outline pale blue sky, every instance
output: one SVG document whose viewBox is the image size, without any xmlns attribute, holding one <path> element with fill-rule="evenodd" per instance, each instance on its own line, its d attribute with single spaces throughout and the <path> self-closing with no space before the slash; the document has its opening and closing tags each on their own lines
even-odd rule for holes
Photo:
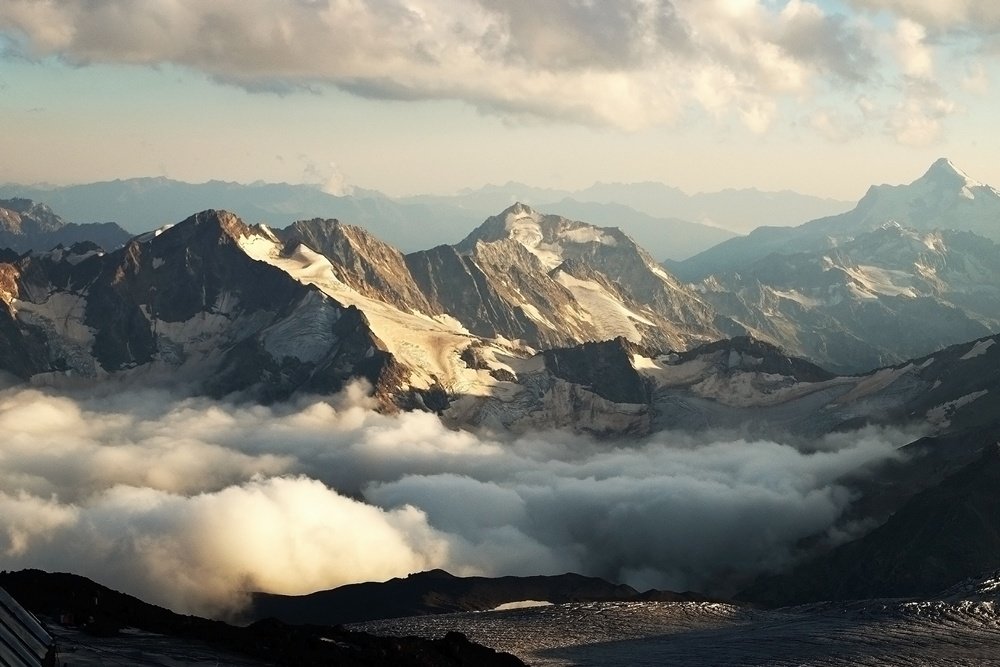
<svg viewBox="0 0 1000 667">
<path fill-rule="evenodd" d="M 1000 186 L 1000 96 L 1000 4 L 990 0 L 622 0 L 618 2 L 585 0 L 230 0 L 68 1 L 0 0 L 0 123 L 4 137 L 0 182 L 63 184 L 158 174 L 182 180 L 282 181 L 356 185 L 395 194 L 438 193 L 515 180 L 539 186 L 578 188 L 599 181 L 661 181 L 692 192 L 751 186 L 857 199 L 870 183 L 912 181 L 937 157 L 947 156 L 976 179 Z"/>
</svg>

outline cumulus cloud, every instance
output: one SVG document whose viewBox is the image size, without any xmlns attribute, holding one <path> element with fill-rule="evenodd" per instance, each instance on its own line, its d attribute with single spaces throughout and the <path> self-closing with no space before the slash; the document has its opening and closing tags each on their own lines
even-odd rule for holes
<svg viewBox="0 0 1000 667">
<path fill-rule="evenodd" d="M 332 400 L 310 398 L 268 407 L 179 398 L 153 390 L 81 395 L 12 388 L 0 393 L 0 567 L 69 570 L 182 611 L 224 616 L 240 606 L 248 589 L 297 594 L 363 580 L 381 580 L 439 566 L 466 575 L 536 574 L 575 571 L 642 586 L 726 592 L 760 572 L 786 565 L 800 555 L 796 546 L 802 538 L 819 535 L 834 541 L 847 537 L 838 520 L 853 498 L 840 478 L 891 458 L 914 434 L 867 430 L 808 443 L 749 439 L 726 433 L 666 433 L 642 442 L 607 443 L 559 431 L 504 440 L 445 428 L 433 414 L 376 414 L 362 387 L 356 385 Z"/>
<path fill-rule="evenodd" d="M 403 99 L 460 99 L 493 114 L 538 116 L 635 128 L 673 121 L 704 102 L 705 92 L 692 94 L 707 77 L 724 85 L 709 103 L 711 110 L 725 109 L 757 131 L 769 125 L 777 99 L 805 94 L 816 87 L 848 85 L 867 80 L 877 59 L 866 26 L 826 12 L 817 3 L 793 0 L 780 8 L 762 0 L 625 0 L 618 2 L 495 0 L 420 0 L 379 2 L 239 0 L 139 3 L 122 0 L 69 0 L 57 3 L 28 0 L 0 0 L 0 27 L 27 55 L 56 55 L 74 64 L 117 63 L 151 66 L 170 63 L 202 71 L 216 79 L 254 90 L 284 91 L 330 85 L 364 96 Z"/>
<path fill-rule="evenodd" d="M 904 19 L 898 22 L 894 37 L 894 48 L 902 70 L 905 75 L 913 78 L 933 80 L 933 58 L 931 50 L 926 42 L 927 36 L 926 29 L 920 24 L 910 20 Z"/>
<path fill-rule="evenodd" d="M 424 514 L 411 506 L 385 511 L 338 494 L 319 482 L 299 477 L 256 478 L 218 491 L 186 496 L 131 486 L 113 486 L 87 498 L 81 505 L 65 505 L 55 497 L 44 499 L 23 493 L 13 496 L 0 493 L 0 507 L 5 511 L 0 532 L 0 552 L 5 568 L 36 567 L 80 573 L 147 599 L 180 610 L 216 616 L 235 612 L 249 590 L 277 590 L 296 594 L 359 580 L 381 580 L 403 572 L 425 569 L 446 560 L 447 541 L 427 524 Z"/>
</svg>

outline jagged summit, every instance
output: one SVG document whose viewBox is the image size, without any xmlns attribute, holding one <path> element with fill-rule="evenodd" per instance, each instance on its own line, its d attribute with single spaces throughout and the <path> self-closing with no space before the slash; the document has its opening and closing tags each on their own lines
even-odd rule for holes
<svg viewBox="0 0 1000 667">
<path fill-rule="evenodd" d="M 942 157 L 935 161 L 917 182 L 932 182 L 944 186 L 976 187 L 983 185 L 968 176 L 964 171 L 959 168 L 948 158 Z"/>
<path fill-rule="evenodd" d="M 929 207 L 947 215 L 949 209 L 963 204 L 961 200 L 973 200 L 984 198 L 996 199 L 1000 194 L 996 189 L 972 178 L 948 158 L 942 157 L 933 162 L 924 174 L 908 184 L 894 185 L 872 185 L 852 213 L 861 212 L 866 214 L 865 219 L 877 218 L 885 215 L 887 207 L 906 211 L 898 217 L 904 225 L 912 224 L 910 211 Z M 830 218 L 834 220 L 843 218 L 851 213 Z"/>
<path fill-rule="evenodd" d="M 845 214 L 808 223 L 802 227 L 828 228 L 833 231 L 838 224 L 846 230 L 866 231 L 890 219 L 898 221 L 902 225 L 924 230 L 949 228 L 976 232 L 1000 240 L 1000 226 L 996 222 L 1000 208 L 1000 193 L 993 187 L 975 180 L 947 158 L 940 158 L 933 163 L 923 175 L 908 184 L 872 186 L 854 210 Z"/>
<path fill-rule="evenodd" d="M 519 201 L 516 202 L 506 209 L 500 214 L 502 217 L 509 218 L 512 216 L 519 216 L 526 215 L 530 216 L 537 215 L 535 211 L 528 205 Z"/>
<path fill-rule="evenodd" d="M 672 264 L 671 268 L 684 280 L 695 281 L 728 272 L 740 272 L 771 254 L 784 255 L 805 252 L 822 252 L 848 242 L 890 223 L 922 232 L 948 229 L 974 233 L 996 242 L 1000 241 L 1000 191 L 991 186 L 977 182 L 945 157 L 934 162 L 922 176 L 909 183 L 897 185 L 873 185 L 853 209 L 842 214 L 812 220 L 797 227 L 761 227 L 746 236 L 731 239 L 682 262 Z"/>
<path fill-rule="evenodd" d="M 518 242 L 538 257 L 548 269 L 556 268 L 563 259 L 574 253 L 567 251 L 567 245 L 584 246 L 594 244 L 609 246 L 627 245 L 639 247 L 617 227 L 599 227 L 585 222 L 573 220 L 557 215 L 542 214 L 519 201 L 497 215 L 489 218 L 456 246 L 463 253 L 470 253 L 477 243 L 487 243 L 510 239 Z"/>
<path fill-rule="evenodd" d="M 246 225 L 236 214 L 225 210 L 207 209 L 191 216 L 172 227 L 175 233 L 187 235 L 189 229 L 197 229 L 204 233 L 213 233 L 217 230 L 221 234 L 234 239 L 250 235 L 252 231 L 250 226 Z"/>
</svg>

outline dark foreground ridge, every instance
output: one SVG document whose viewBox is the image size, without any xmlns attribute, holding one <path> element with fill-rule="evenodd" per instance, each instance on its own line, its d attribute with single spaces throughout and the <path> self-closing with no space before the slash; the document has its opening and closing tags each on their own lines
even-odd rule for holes
<svg viewBox="0 0 1000 667">
<path fill-rule="evenodd" d="M 529 600 L 550 602 L 556 604 L 575 602 L 638 601 L 682 602 L 706 600 L 699 594 L 652 590 L 641 593 L 632 587 L 571 573 L 553 576 L 505 577 L 458 577 L 438 569 L 378 583 L 374 582 L 353 584 L 301 596 L 288 596 L 260 593 L 254 595 L 251 614 L 254 620 L 271 617 L 293 624 L 337 625 L 380 619 L 460 612 L 488 611 L 507 603 Z"/>
<path fill-rule="evenodd" d="M 471 642 L 461 633 L 451 632 L 440 639 L 382 637 L 330 627 L 290 626 L 273 619 L 262 620 L 245 627 L 175 613 L 105 587 L 81 576 L 32 570 L 0 573 L 0 585 L 24 607 L 43 619 L 74 619 L 91 636 L 128 638 L 118 633 L 126 627 L 181 640 L 202 642 L 233 654 L 240 654 L 267 664 L 306 666 L 316 665 L 428 667 L 432 666 L 479 667 L 523 667 L 524 663 L 515 657 Z"/>
</svg>

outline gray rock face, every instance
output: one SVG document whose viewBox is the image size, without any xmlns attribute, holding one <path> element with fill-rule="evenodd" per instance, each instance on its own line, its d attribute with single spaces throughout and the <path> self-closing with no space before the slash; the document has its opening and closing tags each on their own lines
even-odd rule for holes
<svg viewBox="0 0 1000 667">
<path fill-rule="evenodd" d="M 555 377 L 575 385 L 586 388 L 598 396 L 614 403 L 629 404 L 648 404 L 651 397 L 651 384 L 633 366 L 631 356 L 636 347 L 625 340 L 620 339 L 598 343 L 585 343 L 578 347 L 548 350 L 543 353 L 546 366 Z"/>
<path fill-rule="evenodd" d="M 539 349 L 621 337 L 651 345 L 680 348 L 742 329 L 717 316 L 705 303 L 661 268 L 630 239 L 617 229 L 604 229 L 554 216 L 543 216 L 522 205 L 515 205 L 482 225 L 457 246 L 440 246 L 404 256 L 358 228 L 322 220 L 303 221 L 277 233 L 289 252 L 299 243 L 329 258 L 335 277 L 358 293 L 404 311 L 415 311 L 430 315 L 450 314 L 476 336 L 517 340 Z"/>
<path fill-rule="evenodd" d="M 441 314 L 442 310 L 439 304 L 429 301 L 414 280 L 403 254 L 393 247 L 381 241 L 360 227 L 342 224 L 336 220 L 313 219 L 294 223 L 285 229 L 278 231 L 277 235 L 288 247 L 303 244 L 328 258 L 338 279 L 368 297 L 391 304 L 402 310 L 416 310 L 429 315 Z"/>
<path fill-rule="evenodd" d="M 486 337 L 502 336 L 512 339 L 520 339 L 536 347 L 570 344 L 578 340 L 571 325 L 562 329 L 531 314 L 544 312 L 553 313 L 572 308 L 573 298 L 569 291 L 548 277 L 538 260 L 520 245 L 509 239 L 490 244 L 475 244 L 469 253 L 463 253 L 453 246 L 439 246 L 433 249 L 406 255 L 406 262 L 416 282 L 428 297 L 461 322 L 474 334 Z"/>
<path fill-rule="evenodd" d="M 532 317 L 541 329 L 551 329 L 557 342 L 603 340 L 623 336 L 637 343 L 680 349 L 741 330 L 738 325 L 718 316 L 699 296 L 670 275 L 618 228 L 602 228 L 556 216 L 540 214 L 521 204 L 517 204 L 489 219 L 456 246 L 457 253 L 474 258 L 494 284 L 505 284 L 523 304 L 535 308 Z M 549 285 L 538 269 L 544 270 L 557 287 Z M 545 347 L 543 339 L 533 343 Z"/>
<path fill-rule="evenodd" d="M 59 245 L 70 246 L 76 243 L 88 241 L 108 249 L 114 249 L 123 245 L 132 236 L 116 224 L 112 223 L 79 224 L 68 223 L 57 215 L 46 205 L 21 198 L 0 199 L 0 248 L 8 248 L 21 253 L 30 250 L 46 251 Z"/>
</svg>

